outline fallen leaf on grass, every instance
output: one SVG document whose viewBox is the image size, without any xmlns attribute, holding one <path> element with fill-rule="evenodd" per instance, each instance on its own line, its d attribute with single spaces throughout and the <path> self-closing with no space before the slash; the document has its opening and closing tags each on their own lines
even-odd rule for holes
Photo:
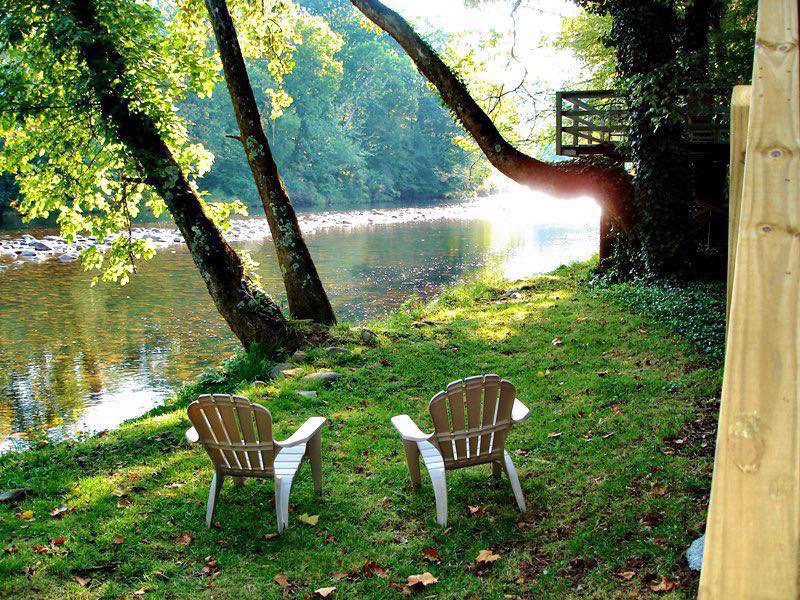
<svg viewBox="0 0 800 600">
<path fill-rule="evenodd" d="M 555 438 L 559 437 L 563 435 L 563 432 L 552 432 L 548 434 L 548 438 Z"/>
<path fill-rule="evenodd" d="M 85 587 L 89 585 L 92 580 L 92 578 L 91 577 L 87 577 L 75 576 L 75 580 L 80 586 Z"/>
<path fill-rule="evenodd" d="M 16 545 L 12 545 L 5 548 L 4 551 L 5 554 L 13 554 L 17 552 L 18 551 L 18 547 Z"/>
<path fill-rule="evenodd" d="M 343 572 L 334 572 L 331 576 L 332 579 L 338 581 L 344 579 L 348 577 L 348 574 Z"/>
<path fill-rule="evenodd" d="M 624 409 L 618 404 L 612 404 L 610 407 L 611 412 L 618 415 L 624 414 Z"/>
<path fill-rule="evenodd" d="M 374 560 L 368 560 L 361 569 L 361 573 L 365 576 L 363 577 L 376 576 L 381 578 L 385 578 L 388 576 L 388 572 L 377 564 Z"/>
<path fill-rule="evenodd" d="M 662 593 L 666 592 L 671 591 L 679 587 L 679 583 L 677 581 L 670 579 L 666 577 L 662 577 L 661 582 L 653 583 L 649 585 L 650 590 L 657 593 Z"/>
<path fill-rule="evenodd" d="M 633 571 L 619 571 L 615 574 L 622 579 L 628 581 L 635 577 L 636 573 Z"/>
<path fill-rule="evenodd" d="M 391 362 L 385 358 L 381 358 L 380 361 L 379 361 L 382 366 L 391 366 Z"/>
<path fill-rule="evenodd" d="M 423 557 L 428 560 L 432 562 L 436 562 L 436 563 L 440 562 L 438 549 L 430 547 L 432 548 L 425 548 L 422 552 Z"/>
<path fill-rule="evenodd" d="M 660 485 L 655 485 L 652 489 L 651 494 L 652 496 L 659 497 L 666 495 L 667 491 L 667 487 Z"/>
<path fill-rule="evenodd" d="M 438 582 L 438 578 L 434 577 L 430 572 L 425 572 L 421 574 L 413 575 L 409 576 L 407 580 L 408 586 L 417 589 L 421 589 Z"/>
<path fill-rule="evenodd" d="M 131 507 L 133 503 L 130 499 L 123 497 L 115 504 L 119 508 L 126 508 Z"/>
<path fill-rule="evenodd" d="M 50 552 L 49 548 L 40 544 L 30 546 L 35 553 L 46 555 Z"/>
<path fill-rule="evenodd" d="M 136 597 L 141 597 L 145 595 L 147 590 L 144 586 L 142 586 L 136 590 L 131 594 Z"/>
<path fill-rule="evenodd" d="M 319 519 L 319 515 L 315 515 L 311 516 L 305 513 L 304 513 L 297 518 L 301 522 L 311 526 L 316 526 Z"/>
<path fill-rule="evenodd" d="M 324 598 L 328 598 L 334 593 L 337 588 L 335 587 L 325 587 L 314 590 L 315 597 Z"/>
<path fill-rule="evenodd" d="M 273 579 L 275 583 L 279 585 L 281 588 L 286 589 L 290 586 L 290 582 L 286 576 L 282 574 L 277 574 Z"/>
<path fill-rule="evenodd" d="M 485 549 L 480 551 L 478 555 L 475 559 L 475 562 L 479 564 L 485 564 L 492 563 L 500 559 L 502 557 L 498 554 L 494 554 L 491 550 Z"/>
<path fill-rule="evenodd" d="M 551 343 L 554 346 L 558 346 L 562 345 L 563 341 L 562 338 L 558 337 L 557 337 L 553 339 Z"/>
<path fill-rule="evenodd" d="M 57 536 L 51 540 L 51 544 L 54 546 L 61 546 L 65 544 L 66 540 L 67 539 L 63 536 Z"/>
<path fill-rule="evenodd" d="M 115 545 L 120 545 L 124 543 L 124 537 L 121 535 L 117 535 L 112 539 L 112 543 Z"/>
<path fill-rule="evenodd" d="M 34 514 L 32 510 L 25 510 L 27 511 L 22 511 L 16 514 L 17 517 L 22 520 L 32 520 L 34 516 Z"/>
<path fill-rule="evenodd" d="M 468 505 L 467 508 L 468 514 L 471 516 L 481 516 L 486 514 L 487 510 L 485 506 L 474 506 Z"/>
<path fill-rule="evenodd" d="M 186 484 L 178 482 L 174 482 L 169 484 L 166 487 L 170 489 L 178 489 L 182 488 Z"/>
<path fill-rule="evenodd" d="M 608 376 L 609 372 L 609 371 L 605 370 L 607 371 L 599 371 L 595 374 L 599 377 L 604 377 Z"/>
<path fill-rule="evenodd" d="M 177 545 L 182 546 L 187 546 L 191 544 L 194 539 L 192 533 L 185 532 L 176 541 Z"/>
<path fill-rule="evenodd" d="M 277 539 L 279 534 L 275 533 L 268 533 L 263 536 L 264 541 L 272 541 Z"/>
<path fill-rule="evenodd" d="M 60 506 L 62 507 L 57 507 L 53 508 L 50 512 L 50 516 L 57 519 L 62 518 L 66 514 L 73 511 L 75 507 Z"/>
</svg>

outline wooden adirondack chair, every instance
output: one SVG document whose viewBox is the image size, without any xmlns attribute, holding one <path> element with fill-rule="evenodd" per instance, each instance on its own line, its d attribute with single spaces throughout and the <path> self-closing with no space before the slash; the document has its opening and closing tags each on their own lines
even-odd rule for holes
<svg viewBox="0 0 800 600">
<path fill-rule="evenodd" d="M 524 421 L 529 415 L 529 409 L 515 397 L 516 389 L 511 383 L 492 373 L 455 381 L 449 384 L 446 391 L 439 392 L 430 400 L 429 409 L 435 430 L 432 434 L 423 433 L 408 415 L 399 415 L 392 418 L 392 423 L 402 437 L 413 488 L 420 484 L 419 454 L 421 455 L 430 476 L 434 490 L 438 523 L 445 527 L 447 520 L 447 502 L 446 471 L 475 465 L 491 463 L 493 476 L 499 477 L 501 468 L 505 470 L 510 482 L 520 511 L 525 511 L 526 505 L 517 474 L 510 456 L 504 449 L 505 441 L 513 423 Z"/>
<path fill-rule="evenodd" d="M 215 471 L 210 488 L 207 506 L 206 523 L 210 528 L 217 498 L 226 476 L 232 476 L 235 483 L 242 485 L 244 477 L 273 477 L 275 484 L 275 498 L 278 533 L 288 528 L 288 500 L 293 479 L 305 457 L 310 459 L 315 488 L 318 495 L 322 490 L 321 447 L 321 428 L 325 421 L 323 417 L 311 417 L 291 436 L 282 442 L 272 438 L 272 416 L 268 409 L 260 405 L 251 403 L 247 398 L 227 395 L 202 395 L 188 406 L 188 416 L 193 425 L 185 434 L 190 443 L 200 442 L 210 457 Z"/>
</svg>

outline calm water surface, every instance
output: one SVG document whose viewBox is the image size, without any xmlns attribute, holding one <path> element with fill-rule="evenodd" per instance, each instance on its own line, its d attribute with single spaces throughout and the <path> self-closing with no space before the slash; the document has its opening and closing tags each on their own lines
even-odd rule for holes
<svg viewBox="0 0 800 600">
<path fill-rule="evenodd" d="M 79 264 L 62 264 L 54 260 L 0 271 L 0 451 L 24 446 L 32 434 L 57 439 L 111 428 L 165 401 L 174 385 L 193 377 L 235 351 L 238 344 L 215 309 L 185 247 L 176 246 L 160 252 L 123 288 L 104 283 L 90 289 L 91 274 L 84 273 Z M 590 201 L 566 203 L 526 199 L 485 199 L 479 217 L 329 229 L 306 238 L 339 318 L 357 321 L 391 309 L 413 294 L 428 296 L 468 271 L 497 262 L 512 279 L 542 272 L 574 260 L 587 258 L 596 251 L 598 209 Z M 243 244 L 259 263 L 264 285 L 277 299 L 283 292 L 270 239 L 260 243 Z"/>
</svg>

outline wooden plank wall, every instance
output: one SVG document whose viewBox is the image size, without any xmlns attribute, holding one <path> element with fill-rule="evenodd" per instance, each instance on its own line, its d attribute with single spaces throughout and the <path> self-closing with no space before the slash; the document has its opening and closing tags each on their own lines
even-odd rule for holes
<svg viewBox="0 0 800 600">
<path fill-rule="evenodd" d="M 729 192 L 729 225 L 728 248 L 726 323 L 729 322 L 731 294 L 733 286 L 734 267 L 740 216 L 745 157 L 746 142 L 751 96 L 751 85 L 741 85 L 734 87 L 731 99 L 730 130 Z"/>
<path fill-rule="evenodd" d="M 737 241 L 718 438 L 699 597 L 703 599 L 795 599 L 800 597 L 800 100 L 800 70 L 798 66 L 798 0 L 760 0 L 750 112 Z"/>
</svg>

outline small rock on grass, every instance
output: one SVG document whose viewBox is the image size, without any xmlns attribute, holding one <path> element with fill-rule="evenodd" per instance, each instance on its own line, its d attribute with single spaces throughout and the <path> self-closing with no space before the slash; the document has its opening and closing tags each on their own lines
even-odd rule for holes
<svg viewBox="0 0 800 600">
<path fill-rule="evenodd" d="M 303 363 L 308 359 L 308 354 L 304 351 L 298 350 L 293 353 L 291 358 L 292 362 L 296 364 Z"/>
<path fill-rule="evenodd" d="M 296 390 L 296 392 L 299 396 L 303 397 L 312 398 L 316 398 L 318 394 L 317 393 L 316 391 L 300 390 Z"/>
<path fill-rule="evenodd" d="M 692 543 L 685 553 L 689 568 L 696 571 L 700 571 L 702 567 L 704 548 L 705 535 L 703 535 L 692 542 Z"/>
<path fill-rule="evenodd" d="M 332 346 L 325 348 L 325 352 L 332 354 L 345 354 L 349 352 L 346 348 L 333 346 Z"/>
<path fill-rule="evenodd" d="M 33 494 L 33 490 L 30 488 L 16 488 L 1 492 L 0 493 L 0 503 L 13 503 L 18 502 Z"/>
<path fill-rule="evenodd" d="M 362 343 L 368 345 L 374 345 L 377 341 L 377 335 L 369 329 L 362 329 L 359 338 Z"/>
<path fill-rule="evenodd" d="M 323 382 L 326 387 L 330 387 L 335 381 L 342 377 L 341 373 L 331 372 L 316 372 L 318 373 L 313 373 L 302 378 L 302 381 L 309 382 Z"/>
<path fill-rule="evenodd" d="M 295 366 L 290 363 L 283 362 L 275 365 L 270 372 L 270 378 L 275 379 L 285 375 L 285 371 L 292 369 Z"/>
</svg>

